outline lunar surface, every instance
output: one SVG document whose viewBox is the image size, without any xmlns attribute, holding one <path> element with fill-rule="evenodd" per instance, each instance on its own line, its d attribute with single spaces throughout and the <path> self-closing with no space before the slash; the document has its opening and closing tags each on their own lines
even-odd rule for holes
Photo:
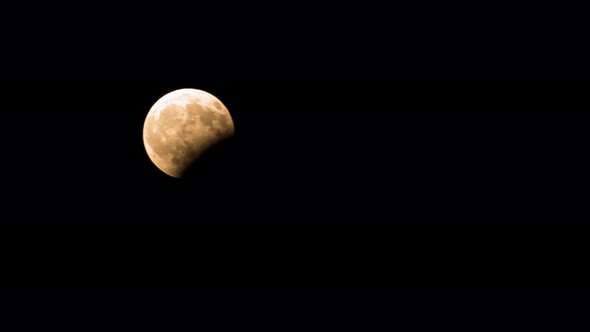
<svg viewBox="0 0 590 332">
<path fill-rule="evenodd" d="M 163 96 L 152 106 L 147 115 L 144 123 L 143 134 L 144 145 L 147 153 L 152 162 L 163 172 L 175 178 L 182 178 L 188 167 L 208 149 L 217 143 L 229 138 L 234 134 L 234 125 L 229 111 L 221 101 L 210 93 L 201 90 L 188 88 L 173 91 Z"/>
</svg>

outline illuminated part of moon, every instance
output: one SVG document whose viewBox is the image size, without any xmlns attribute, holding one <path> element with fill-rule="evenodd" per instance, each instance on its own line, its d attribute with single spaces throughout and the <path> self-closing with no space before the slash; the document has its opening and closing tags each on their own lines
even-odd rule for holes
<svg viewBox="0 0 590 332">
<path fill-rule="evenodd" d="M 230 113 L 222 102 L 210 93 L 201 90 L 187 88 L 173 91 L 160 98 L 150 109 L 145 120 L 143 130 L 143 140 L 146 151 L 150 159 L 161 171 L 175 178 L 181 178 L 189 166 L 210 147 L 219 142 L 230 137 L 234 134 L 234 125 Z"/>
</svg>

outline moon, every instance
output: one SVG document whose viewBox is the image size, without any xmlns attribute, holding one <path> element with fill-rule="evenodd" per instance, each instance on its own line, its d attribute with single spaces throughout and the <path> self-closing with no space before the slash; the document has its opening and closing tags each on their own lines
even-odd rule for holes
<svg viewBox="0 0 590 332">
<path fill-rule="evenodd" d="M 143 140 L 146 152 L 153 163 L 166 174 L 175 178 L 182 178 L 189 166 L 211 147 L 220 142 L 234 135 L 234 124 L 231 116 L 227 108 L 217 97 L 203 90 L 188 88 L 184 88 L 167 93 L 154 103 L 146 117 L 143 129 Z"/>
</svg>

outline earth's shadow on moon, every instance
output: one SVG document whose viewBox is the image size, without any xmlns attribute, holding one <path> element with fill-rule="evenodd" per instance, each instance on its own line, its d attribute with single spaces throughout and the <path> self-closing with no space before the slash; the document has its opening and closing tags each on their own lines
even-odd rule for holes
<svg viewBox="0 0 590 332">
<path fill-rule="evenodd" d="M 189 165 L 183 174 L 178 180 L 184 189 L 194 189 L 196 194 L 211 196 L 228 192 L 231 187 L 233 177 L 232 166 L 236 166 L 235 142 L 230 138 L 216 143 L 211 146 L 200 156 Z"/>
<path fill-rule="evenodd" d="M 165 191 L 151 207 L 150 219 L 159 224 L 162 220 L 179 224 L 209 224 L 232 223 L 236 219 L 233 208 L 238 196 L 235 182 L 239 180 L 239 171 L 235 171 L 239 166 L 236 142 L 230 138 L 218 142 L 211 146 L 189 165 L 180 178 L 167 176 L 164 187 Z"/>
</svg>

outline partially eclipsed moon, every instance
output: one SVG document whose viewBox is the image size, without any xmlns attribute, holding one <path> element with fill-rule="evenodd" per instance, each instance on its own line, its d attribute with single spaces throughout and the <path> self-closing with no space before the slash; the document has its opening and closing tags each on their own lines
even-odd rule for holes
<svg viewBox="0 0 590 332">
<path fill-rule="evenodd" d="M 230 113 L 222 102 L 210 93 L 201 90 L 188 88 L 173 91 L 160 98 L 150 109 L 145 119 L 143 131 L 143 140 L 146 151 L 152 162 L 161 170 L 172 177 L 181 178 L 190 165 L 209 148 L 215 144 L 232 136 L 234 132 L 234 125 Z"/>
</svg>

